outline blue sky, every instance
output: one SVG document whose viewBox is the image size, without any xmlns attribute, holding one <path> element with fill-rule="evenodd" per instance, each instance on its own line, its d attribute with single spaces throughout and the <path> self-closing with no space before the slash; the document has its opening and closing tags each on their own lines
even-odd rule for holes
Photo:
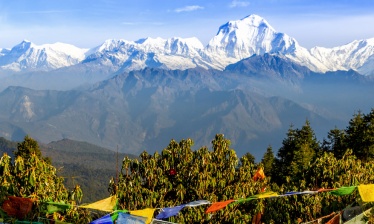
<svg viewBox="0 0 374 224">
<path fill-rule="evenodd" d="M 205 45 L 217 33 L 219 26 L 231 20 L 238 20 L 250 14 L 256 14 L 264 18 L 279 32 L 285 33 L 296 39 L 303 46 L 309 48 L 316 46 L 331 47 L 342 45 L 357 39 L 374 38 L 374 0 L 368 0 L 211 0 L 90 0 L 0 0 L 0 48 L 10 48 L 26 39 L 38 44 L 61 42 L 72 44 L 79 47 L 91 48 L 97 46 L 107 39 L 117 39 L 136 40 L 146 37 L 160 37 L 164 38 L 177 37 L 196 37 Z"/>
</svg>

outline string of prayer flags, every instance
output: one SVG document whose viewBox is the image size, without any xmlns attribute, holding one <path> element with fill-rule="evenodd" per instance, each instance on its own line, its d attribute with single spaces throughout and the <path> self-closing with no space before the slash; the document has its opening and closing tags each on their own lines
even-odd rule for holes
<svg viewBox="0 0 374 224">
<path fill-rule="evenodd" d="M 374 184 L 370 184 L 366 185 L 360 185 L 358 186 L 358 190 L 363 202 L 373 202 L 374 200 Z"/>
<path fill-rule="evenodd" d="M 337 196 L 341 196 L 348 195 L 353 193 L 357 187 L 358 186 L 350 186 L 348 187 L 341 187 L 335 190 L 329 192 L 329 193 Z"/>
<path fill-rule="evenodd" d="M 236 201 L 234 200 L 225 200 L 227 201 L 220 202 L 216 202 L 211 205 L 205 212 L 205 213 L 209 213 L 214 212 L 221 209 L 225 207 L 232 202 Z"/>
<path fill-rule="evenodd" d="M 181 205 L 173 207 L 163 208 L 161 212 L 155 217 L 158 219 L 165 219 L 170 217 L 173 216 L 177 215 L 180 211 L 182 209 L 187 205 L 182 204 L 184 205 Z"/>
<path fill-rule="evenodd" d="M 204 205 L 209 204 L 211 204 L 211 202 L 207 200 L 197 200 L 199 201 L 195 201 L 187 203 L 186 206 L 192 207 Z"/>
<path fill-rule="evenodd" d="M 131 211 L 130 212 L 131 215 L 142 216 L 147 218 L 146 223 L 146 224 L 150 224 L 152 220 L 155 209 L 150 208 L 146 208 L 146 209 Z"/>
<path fill-rule="evenodd" d="M 115 195 L 110 197 L 109 197 L 93 203 L 86 205 L 81 206 L 79 207 L 85 208 L 92 209 L 109 212 L 114 212 L 112 211 L 116 210 L 117 204 L 117 199 Z"/>
</svg>

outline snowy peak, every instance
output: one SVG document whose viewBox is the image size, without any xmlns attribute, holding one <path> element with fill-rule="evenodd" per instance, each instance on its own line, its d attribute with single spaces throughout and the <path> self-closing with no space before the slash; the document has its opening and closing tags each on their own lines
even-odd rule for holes
<svg viewBox="0 0 374 224">
<path fill-rule="evenodd" d="M 196 67 L 193 61 L 194 57 L 199 57 L 199 51 L 203 50 L 203 44 L 196 38 L 183 38 L 175 37 L 167 39 L 159 38 L 155 38 L 147 37 L 149 38 L 140 39 L 136 41 L 116 40 L 107 40 L 101 45 L 90 50 L 90 54 L 83 62 L 85 63 L 94 61 L 102 65 L 109 66 L 113 66 L 123 71 L 138 70 L 147 67 L 154 67 L 168 69 L 184 69 Z"/>
<path fill-rule="evenodd" d="M 360 71 L 363 74 L 367 74 L 370 70 L 374 70 L 373 66 L 368 67 L 370 63 L 373 64 L 374 60 L 374 38 L 363 40 L 356 40 L 352 42 L 345 45 L 332 48 L 315 47 L 310 50 L 312 56 L 316 58 L 320 62 L 325 64 L 328 70 L 332 71 L 341 70 L 347 70 L 352 69 Z"/>
<path fill-rule="evenodd" d="M 15 46 L 10 50 L 8 52 L 4 52 L 0 57 L 0 64 L 1 68 L 9 70 L 17 71 L 32 70 L 36 69 L 39 70 L 50 70 L 73 65 L 78 63 L 83 60 L 88 49 L 81 49 L 69 44 L 59 43 L 52 44 L 36 45 L 30 41 L 24 40 L 19 44 Z"/>
<path fill-rule="evenodd" d="M 251 15 L 240 20 L 235 21 L 231 21 L 220 27 L 220 28 L 217 34 L 209 43 L 206 49 L 211 52 L 219 52 L 220 55 L 225 55 L 228 57 L 243 59 L 252 56 L 253 54 L 257 54 L 261 55 L 267 53 L 279 52 L 281 53 L 289 51 L 290 47 L 294 50 L 297 44 L 297 41 L 284 34 L 276 32 L 269 24 L 266 20 L 259 16 L 255 15 Z"/>
<path fill-rule="evenodd" d="M 72 45 L 61 43 L 36 45 L 29 41 L 25 40 L 11 49 L 0 49 L 0 69 L 5 70 L 21 71 L 50 70 L 80 64 L 92 71 L 103 69 L 111 73 L 116 73 L 142 69 L 149 67 L 175 70 L 179 69 L 183 70 L 191 68 L 200 67 L 207 69 L 213 68 L 222 70 L 227 66 L 254 55 L 261 55 L 268 54 L 281 55 L 288 58 L 299 65 L 306 66 L 313 71 L 321 72 L 353 69 L 365 75 L 374 74 L 374 38 L 365 40 L 356 41 L 339 47 L 331 48 L 316 47 L 309 50 L 300 46 L 296 40 L 284 33 L 278 32 L 263 18 L 257 15 L 250 15 L 239 20 L 230 21 L 219 27 L 217 34 L 211 39 L 206 47 L 195 37 L 189 38 L 172 37 L 168 39 L 147 37 L 136 41 L 129 41 L 121 39 L 108 39 L 98 46 L 90 49 L 81 49 Z"/>
</svg>

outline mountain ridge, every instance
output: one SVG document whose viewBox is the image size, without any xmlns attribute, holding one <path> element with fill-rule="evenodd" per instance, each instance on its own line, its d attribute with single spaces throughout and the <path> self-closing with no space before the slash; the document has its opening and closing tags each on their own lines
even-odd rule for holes
<svg viewBox="0 0 374 224">
<path fill-rule="evenodd" d="M 325 105 L 323 96 L 327 90 L 331 101 L 336 103 L 343 102 L 340 98 L 355 99 L 353 108 L 360 108 L 365 111 L 368 105 L 361 94 L 372 95 L 372 88 L 367 81 L 365 86 L 356 81 L 356 76 L 366 78 L 355 72 L 332 72 L 329 76 L 332 80 L 320 85 L 318 79 L 324 79 L 326 74 L 313 72 L 283 56 L 264 54 L 250 57 L 231 66 L 242 66 L 244 70 L 229 67 L 224 71 L 197 68 L 185 70 L 168 70 L 157 68 L 149 68 L 120 74 L 82 89 L 61 91 L 51 90 L 34 90 L 21 87 L 9 87 L 0 94 L 0 123 L 2 127 L 0 135 L 12 139 L 22 138 L 26 133 L 32 133 L 32 137 L 42 142 L 49 142 L 67 138 L 79 141 L 84 141 L 107 148 L 114 148 L 118 145 L 121 151 L 137 154 L 144 150 L 151 152 L 162 149 L 172 139 L 193 138 L 197 147 L 208 145 L 216 133 L 223 133 L 232 140 L 233 146 L 240 154 L 249 148 L 265 149 L 270 143 L 276 147 L 290 124 L 301 125 L 308 119 L 313 123 L 318 124 L 316 128 L 319 134 L 326 132 L 335 125 L 340 126 L 353 113 L 346 103 L 341 110 L 335 111 L 330 101 Z M 345 91 L 349 96 L 342 95 L 333 85 L 339 82 L 345 83 Z M 253 152 L 257 158 L 261 157 L 261 149 Z M 354 87 L 361 90 L 349 91 Z M 358 95 L 363 100 L 357 100 Z M 314 86 L 318 86 L 318 92 Z"/>
<path fill-rule="evenodd" d="M 160 38 L 145 38 L 134 41 L 108 39 L 98 46 L 88 49 L 81 49 L 72 45 L 59 43 L 51 44 L 37 45 L 25 40 L 11 49 L 0 49 L 0 74 L 5 80 L 3 86 L 22 83 L 10 74 L 26 73 L 26 76 L 32 79 L 38 79 L 32 72 L 39 71 L 61 75 L 63 79 L 73 79 L 78 76 L 76 83 L 87 82 L 91 83 L 102 80 L 114 75 L 135 70 L 140 70 L 148 67 L 175 70 L 184 70 L 199 67 L 206 69 L 224 70 L 227 66 L 254 55 L 271 54 L 282 55 L 301 65 L 305 66 L 315 72 L 322 72 L 353 69 L 364 75 L 370 75 L 374 73 L 374 38 L 363 40 L 353 41 L 345 45 L 332 48 L 316 47 L 309 49 L 300 46 L 296 40 L 284 33 L 277 32 L 263 17 L 253 14 L 238 20 L 230 21 L 220 26 L 217 33 L 205 47 L 196 37 L 186 38 L 175 37 L 166 39 Z M 87 74 L 93 73 L 95 78 L 91 81 Z M 65 76 L 64 71 L 76 76 Z M 99 66 L 102 71 L 95 71 Z M 81 80 L 81 76 L 87 76 Z"/>
</svg>

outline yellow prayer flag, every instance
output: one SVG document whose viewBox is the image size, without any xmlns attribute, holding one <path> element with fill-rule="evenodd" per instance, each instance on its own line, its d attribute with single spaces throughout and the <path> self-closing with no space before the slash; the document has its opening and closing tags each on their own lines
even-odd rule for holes
<svg viewBox="0 0 374 224">
<path fill-rule="evenodd" d="M 275 192 L 269 191 L 271 192 L 267 192 L 259 194 L 258 195 L 257 199 L 258 198 L 262 198 L 275 197 L 279 195 Z"/>
<path fill-rule="evenodd" d="M 359 193 L 361 196 L 363 202 L 373 202 L 374 200 L 374 184 L 369 184 L 367 185 L 359 185 L 358 188 Z"/>
<path fill-rule="evenodd" d="M 99 210 L 101 211 L 112 212 L 114 211 L 117 204 L 117 199 L 115 195 L 110 197 L 103 199 L 99 201 L 86 205 L 80 206 L 81 208 L 85 208 Z"/>
<path fill-rule="evenodd" d="M 155 209 L 149 208 L 147 208 L 142 210 L 128 211 L 131 212 L 129 213 L 133 215 L 147 217 L 147 219 L 146 223 L 149 224 L 152 222 L 153 216 Z"/>
</svg>

